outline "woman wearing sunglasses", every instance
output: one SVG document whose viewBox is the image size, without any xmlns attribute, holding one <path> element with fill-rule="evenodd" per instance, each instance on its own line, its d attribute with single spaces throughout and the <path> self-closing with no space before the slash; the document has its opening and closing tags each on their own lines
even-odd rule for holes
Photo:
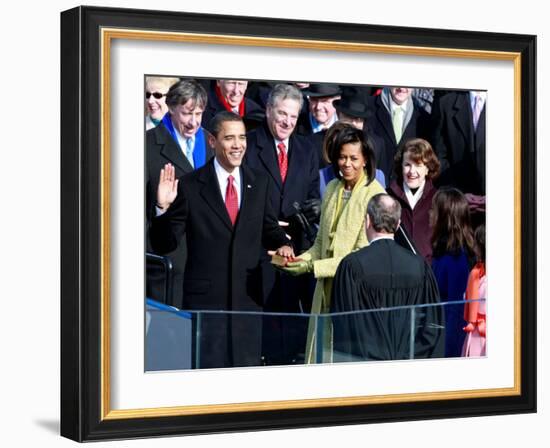
<svg viewBox="0 0 550 448">
<path fill-rule="evenodd" d="M 145 88 L 145 120 L 146 130 L 152 129 L 158 125 L 168 110 L 166 103 L 166 95 L 170 87 L 179 81 L 179 78 L 165 77 L 146 77 Z"/>
</svg>

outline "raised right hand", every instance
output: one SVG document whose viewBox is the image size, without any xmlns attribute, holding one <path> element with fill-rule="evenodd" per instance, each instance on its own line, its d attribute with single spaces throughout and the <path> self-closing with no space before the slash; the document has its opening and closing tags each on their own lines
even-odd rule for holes
<svg viewBox="0 0 550 448">
<path fill-rule="evenodd" d="M 157 206 L 162 209 L 165 210 L 171 205 L 177 196 L 177 191 L 179 179 L 175 179 L 175 168 L 172 164 L 168 163 L 161 169 L 157 193 Z"/>
</svg>

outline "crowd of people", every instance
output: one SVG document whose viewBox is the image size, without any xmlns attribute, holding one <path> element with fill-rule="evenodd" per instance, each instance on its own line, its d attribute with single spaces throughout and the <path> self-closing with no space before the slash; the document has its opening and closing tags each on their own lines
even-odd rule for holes
<svg viewBox="0 0 550 448">
<path fill-rule="evenodd" d="M 485 256 L 485 128 L 486 92 L 282 82 L 147 77 L 145 82 L 147 251 L 171 257 L 173 265 L 173 296 L 168 300 L 179 309 L 205 311 L 201 325 L 200 368 L 207 368 L 325 362 L 485 355 Z M 150 273 L 147 277 L 147 295 L 160 301 L 162 279 Z M 422 305 L 411 327 L 411 306 Z"/>
</svg>

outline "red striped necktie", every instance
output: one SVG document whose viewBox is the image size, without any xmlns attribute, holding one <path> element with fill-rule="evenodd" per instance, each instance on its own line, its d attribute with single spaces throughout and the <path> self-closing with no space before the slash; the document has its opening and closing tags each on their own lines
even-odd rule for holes
<svg viewBox="0 0 550 448">
<path fill-rule="evenodd" d="M 277 146 L 279 150 L 278 160 L 282 182 L 284 183 L 286 178 L 288 167 L 288 160 L 286 151 L 286 147 L 284 143 L 280 142 Z"/>
<path fill-rule="evenodd" d="M 231 175 L 228 176 L 228 180 L 225 197 L 225 204 L 231 221 L 233 225 L 235 224 L 237 217 L 239 209 L 238 204 L 238 198 L 236 189 L 233 182 L 235 178 Z"/>
</svg>

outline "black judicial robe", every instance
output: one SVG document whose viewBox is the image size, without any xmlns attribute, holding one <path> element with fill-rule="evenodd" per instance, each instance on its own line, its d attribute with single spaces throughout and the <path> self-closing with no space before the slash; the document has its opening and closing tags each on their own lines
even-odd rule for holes
<svg viewBox="0 0 550 448">
<path fill-rule="evenodd" d="M 411 308 L 402 308 L 389 311 L 380 309 L 413 305 L 439 303 L 439 293 L 436 280 L 430 267 L 421 256 L 414 254 L 399 246 L 392 239 L 381 239 L 375 241 L 370 245 L 345 257 L 340 264 L 336 273 L 332 290 L 331 313 L 374 310 L 370 312 L 354 313 L 333 316 L 334 340 L 334 351 L 343 354 L 345 360 L 390 360 L 410 358 Z M 444 356 L 444 347 L 443 308 L 439 306 L 416 308 L 414 312 L 414 358 L 435 358 Z"/>
</svg>

